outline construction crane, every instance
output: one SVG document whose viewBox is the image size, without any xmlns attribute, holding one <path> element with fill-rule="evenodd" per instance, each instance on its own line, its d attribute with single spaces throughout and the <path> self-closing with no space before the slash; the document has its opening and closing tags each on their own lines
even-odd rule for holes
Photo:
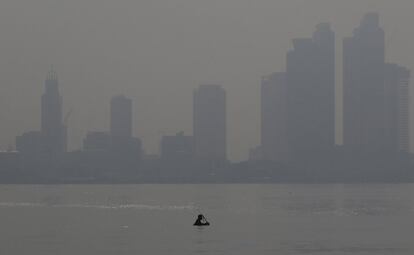
<svg viewBox="0 0 414 255">
<path fill-rule="evenodd" d="M 65 116 L 63 123 L 63 125 L 67 127 L 68 122 L 71 115 L 72 115 L 73 109 L 71 108 L 67 113 Z"/>
</svg>

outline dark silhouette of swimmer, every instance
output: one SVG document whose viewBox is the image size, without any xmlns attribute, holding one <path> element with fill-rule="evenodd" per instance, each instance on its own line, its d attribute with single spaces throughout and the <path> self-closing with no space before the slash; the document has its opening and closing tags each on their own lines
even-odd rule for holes
<svg viewBox="0 0 414 255">
<path fill-rule="evenodd" d="M 197 219 L 193 225 L 196 226 L 209 226 L 210 224 L 202 214 L 199 214 L 197 218 Z"/>
</svg>

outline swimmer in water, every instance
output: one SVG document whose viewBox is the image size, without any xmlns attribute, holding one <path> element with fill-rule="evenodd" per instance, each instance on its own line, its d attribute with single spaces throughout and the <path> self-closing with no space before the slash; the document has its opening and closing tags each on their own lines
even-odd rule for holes
<svg viewBox="0 0 414 255">
<path fill-rule="evenodd" d="M 210 224 L 202 214 L 199 214 L 197 218 L 197 219 L 193 225 L 196 226 L 209 226 Z"/>
</svg>

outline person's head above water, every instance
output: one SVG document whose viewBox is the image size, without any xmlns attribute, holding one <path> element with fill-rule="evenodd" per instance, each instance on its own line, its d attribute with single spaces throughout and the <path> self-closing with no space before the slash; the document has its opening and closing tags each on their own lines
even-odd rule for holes
<svg viewBox="0 0 414 255">
<path fill-rule="evenodd" d="M 198 220 L 201 220 L 205 217 L 201 214 L 198 215 Z"/>
</svg>

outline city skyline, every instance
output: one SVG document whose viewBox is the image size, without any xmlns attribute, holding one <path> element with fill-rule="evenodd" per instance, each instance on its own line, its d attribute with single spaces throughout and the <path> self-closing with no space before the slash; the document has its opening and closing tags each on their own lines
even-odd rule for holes
<svg viewBox="0 0 414 255">
<path fill-rule="evenodd" d="M 141 100 L 136 96 L 141 94 L 139 87 L 132 89 L 135 93 L 125 93 L 125 87 L 119 86 L 119 91 L 114 87 L 111 88 L 110 96 L 101 96 L 104 94 L 99 94 L 91 100 L 91 104 L 85 107 L 79 108 L 77 102 L 80 101 L 79 106 L 86 105 L 81 102 L 90 96 L 73 97 L 81 90 L 75 88 L 80 88 L 77 84 L 67 82 L 77 77 L 69 77 L 66 73 L 71 73 L 70 69 L 57 65 L 60 74 L 62 93 L 65 98 L 64 114 L 70 109 L 75 108 L 69 123 L 70 144 L 69 148 L 73 150 L 81 147 L 81 142 L 86 135 L 86 132 L 92 130 L 98 130 L 107 123 L 108 113 L 105 109 L 105 101 L 107 102 L 112 95 L 121 94 L 127 94 L 131 96 L 136 104 L 134 107 L 134 131 L 135 136 L 142 138 L 144 142 L 144 146 L 150 154 L 158 152 L 158 145 L 163 134 L 173 134 L 183 129 L 187 134 L 192 134 L 191 123 L 191 90 L 207 80 L 214 80 L 214 78 L 206 79 L 198 79 L 181 87 L 176 87 L 166 88 L 165 93 L 162 91 L 157 91 L 157 97 L 164 98 L 166 95 L 171 94 L 171 100 L 163 101 L 153 100 L 149 103 L 147 99 Z M 258 76 L 249 75 L 249 91 L 254 91 L 246 94 L 241 95 L 242 91 L 246 91 L 245 85 L 235 88 L 232 84 L 237 83 L 240 78 L 235 76 L 234 81 L 228 82 L 222 82 L 220 76 L 217 76 L 224 88 L 228 91 L 229 97 L 228 101 L 229 107 L 229 129 L 235 130 L 229 134 L 228 142 L 229 146 L 229 158 L 234 161 L 238 161 L 246 159 L 248 149 L 260 143 L 258 137 L 261 133 L 257 131 L 260 121 L 257 105 L 261 102 L 258 100 L 260 77 L 267 73 L 278 71 L 283 71 L 284 68 L 278 68 L 272 67 L 271 69 L 258 72 Z M 38 126 L 38 121 L 30 117 L 20 122 L 21 126 L 14 129 L 13 133 L 21 134 L 21 131 L 33 129 L 32 127 Z M 277 47 L 278 42 L 285 40 L 289 41 L 293 38 L 298 37 L 308 37 L 316 23 L 312 24 L 312 29 L 304 32 L 298 29 L 298 32 L 292 31 L 298 36 L 291 36 L 288 38 L 283 38 L 273 41 L 274 47 Z M 161 102 L 166 103 L 165 111 L 159 114 L 155 114 L 150 117 L 145 112 L 145 108 L 152 108 Z M 349 36 L 352 30 L 360 20 L 361 16 L 353 22 L 354 25 L 348 27 L 340 33 L 337 32 L 337 27 L 333 26 L 337 36 L 337 41 L 341 41 L 343 37 Z M 248 103 L 251 107 L 241 106 L 246 115 L 247 119 L 252 120 L 245 124 L 235 126 L 235 123 L 242 124 L 242 114 L 235 110 L 235 105 L 246 105 L 242 102 Z M 177 119 L 171 120 L 165 116 L 171 114 L 171 109 L 182 109 L 188 108 L 184 110 L 182 115 L 175 115 Z M 14 140 L 12 136 L 0 139 L 2 148 L 6 149 Z M 13 121 L 6 121 L 12 117 L 7 117 L 4 123 L 6 131 Z M 152 131 L 153 135 L 148 135 L 148 128 L 150 122 L 152 127 L 157 127 Z M 27 103 L 23 103 L 21 107 L 17 107 L 16 112 L 21 112 Z M 404 66 L 408 66 L 402 61 L 386 61 L 400 64 Z M 284 56 L 275 58 L 275 61 L 283 62 Z M 28 99 L 27 95 L 23 95 L 27 102 L 30 102 L 35 99 Z M 169 120 L 168 125 L 154 125 L 157 123 L 164 123 Z M 335 18 L 325 20 L 335 24 Z M 393 34 L 395 32 L 385 29 L 387 34 Z M 291 47 L 288 45 L 283 47 L 285 52 Z M 394 51 L 387 50 L 387 55 L 392 55 Z M 382 19 L 382 25 L 388 26 L 386 22 Z M 240 132 L 244 132 L 245 136 L 239 137 Z M 340 61 L 340 55 L 337 54 L 337 62 Z M 141 83 L 138 76 L 135 83 Z M 102 88 L 104 90 L 110 88 L 106 85 Z M 89 120 L 80 121 L 87 116 Z M 172 100 L 174 98 L 180 98 L 184 100 Z M 392 45 L 399 39 L 394 39 Z M 337 53 L 342 49 L 337 47 Z M 114 69 L 113 74 L 117 75 Z M 177 106 L 179 101 L 181 106 Z M 2 114 L 3 119 L 6 115 Z M 131 89 L 134 86 L 129 85 Z M 33 106 L 29 109 L 35 109 Z M 34 117 L 35 113 L 30 115 Z M 88 73 L 86 69 L 84 73 Z M 176 92 L 170 93 L 175 90 Z"/>
<path fill-rule="evenodd" d="M 66 151 L 67 125 L 72 110 L 64 116 L 57 72 L 52 67 L 45 79 L 44 92 L 40 98 L 41 104 L 40 114 L 41 124 L 40 131 L 27 130 L 16 138 L 17 153 L 13 151 L 2 152 L 0 163 L 5 166 L 3 182 L 108 182 L 213 182 L 217 181 L 248 182 L 325 181 L 329 182 L 369 180 L 374 182 L 383 180 L 408 181 L 413 177 L 412 172 L 413 154 L 409 154 L 410 104 L 410 70 L 402 65 L 386 61 L 385 33 L 380 24 L 380 14 L 371 12 L 363 15 L 352 36 L 343 38 L 343 59 L 344 145 L 335 144 L 336 97 L 335 92 L 335 34 L 329 23 L 318 23 L 310 37 L 292 38 L 292 47 L 286 51 L 286 72 L 275 72 L 268 76 L 263 76 L 259 87 L 261 107 L 261 143 L 249 151 L 249 160 L 237 163 L 228 158 L 227 136 L 235 131 L 228 128 L 227 90 L 220 84 L 202 84 L 193 90 L 192 109 L 193 133 L 188 135 L 178 129 L 174 137 L 171 133 L 160 137 L 160 149 L 158 153 L 146 153 L 141 138 L 134 135 L 134 100 L 124 95 L 117 93 L 108 100 L 110 121 L 98 131 L 89 130 L 83 141 L 83 147 Z M 181 116 L 179 112 L 169 117 L 171 121 Z"/>
</svg>

